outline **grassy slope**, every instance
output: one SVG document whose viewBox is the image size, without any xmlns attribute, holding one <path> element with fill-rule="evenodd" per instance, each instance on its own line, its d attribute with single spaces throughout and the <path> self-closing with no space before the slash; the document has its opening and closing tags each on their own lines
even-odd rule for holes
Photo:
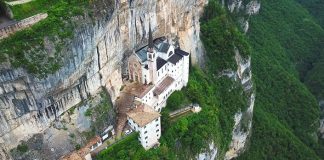
<svg viewBox="0 0 324 160">
<path fill-rule="evenodd" d="M 255 107 L 253 130 L 250 148 L 239 159 L 323 159 L 323 146 L 319 145 L 316 138 L 316 130 L 318 126 L 319 110 L 315 97 L 311 94 L 301 81 L 308 73 L 309 67 L 323 52 L 319 43 L 324 34 L 323 29 L 315 23 L 313 19 L 305 9 L 292 0 L 262 0 L 262 8 L 259 15 L 251 18 L 251 26 L 249 36 L 253 50 L 252 55 L 254 76 L 257 86 L 257 97 Z"/>
</svg>

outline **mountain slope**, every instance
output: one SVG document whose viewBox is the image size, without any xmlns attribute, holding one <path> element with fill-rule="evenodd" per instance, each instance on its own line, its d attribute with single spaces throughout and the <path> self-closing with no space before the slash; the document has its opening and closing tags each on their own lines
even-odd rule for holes
<svg viewBox="0 0 324 160">
<path fill-rule="evenodd" d="M 319 108 L 316 98 L 302 82 L 310 80 L 307 76 L 311 72 L 313 65 L 323 54 L 323 49 L 321 43 L 323 43 L 324 31 L 316 22 L 309 12 L 295 1 L 291 0 L 261 0 L 262 7 L 259 15 L 250 18 L 251 26 L 248 34 L 249 42 L 252 47 L 252 64 L 255 80 L 257 87 L 256 110 L 254 114 L 253 125 L 253 131 L 251 139 L 251 145 L 247 152 L 245 152 L 239 159 L 323 159 L 323 146 L 319 144 L 316 133 L 319 123 Z M 315 74 L 322 74 L 317 70 Z"/>
<path fill-rule="evenodd" d="M 318 47 L 323 51 L 321 53 L 317 60 L 313 63 L 312 62 L 312 66 L 305 77 L 305 84 L 309 87 L 311 91 L 318 99 L 319 100 L 323 100 L 324 98 L 324 71 L 323 73 L 324 67 L 324 56 L 323 52 L 324 48 L 324 38 L 322 38 L 321 43 Z M 297 1 L 308 10 L 311 15 L 313 15 L 314 18 L 317 23 L 323 27 L 324 27 L 324 1 L 318 0 L 295 0 Z"/>
</svg>

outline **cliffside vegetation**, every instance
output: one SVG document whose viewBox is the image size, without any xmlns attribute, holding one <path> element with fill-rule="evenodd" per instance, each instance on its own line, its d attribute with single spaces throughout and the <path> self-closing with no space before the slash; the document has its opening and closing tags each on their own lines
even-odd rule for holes
<svg viewBox="0 0 324 160">
<path fill-rule="evenodd" d="M 324 53 L 323 42 L 324 34 L 323 27 L 319 26 L 309 12 L 293 0 L 261 0 L 262 7 L 259 14 L 250 18 L 250 28 L 247 35 L 252 49 L 252 64 L 257 96 L 255 104 L 255 109 L 253 123 L 253 131 L 251 139 L 251 144 L 248 149 L 239 159 L 324 159 L 324 152 L 323 140 L 317 139 L 317 127 L 319 127 L 319 108 L 318 103 L 315 97 L 319 97 L 323 91 L 323 68 L 320 60 Z"/>
<path fill-rule="evenodd" d="M 245 40 L 241 33 L 239 32 L 231 19 L 220 5 L 214 1 L 210 1 L 208 7 L 212 12 L 205 14 L 202 20 L 202 34 L 203 42 L 207 50 L 207 68 L 203 70 L 193 67 L 191 68 L 188 86 L 180 92 L 174 92 L 168 100 L 168 105 L 162 112 L 162 136 L 160 140 L 161 145 L 156 149 L 151 149 L 145 152 L 139 143 L 136 137 L 131 140 L 129 138 L 127 143 L 121 143 L 117 144 L 98 155 L 97 159 L 184 159 L 193 158 L 202 152 L 208 151 L 208 144 L 214 142 L 218 149 L 219 157 L 224 157 L 231 141 L 234 122 L 234 115 L 237 111 L 246 109 L 247 105 L 247 97 L 244 96 L 242 88 L 240 84 L 226 77 L 219 77 L 218 73 L 224 69 L 236 69 L 234 54 L 234 45 L 245 55 L 248 55 L 249 49 Z M 197 103 L 202 107 L 202 111 L 197 114 L 191 114 L 187 116 L 181 117 L 175 121 L 171 121 L 168 117 L 168 111 L 178 108 L 174 104 L 181 105 L 189 102 Z"/>
<path fill-rule="evenodd" d="M 30 28 L 20 31 L 11 36 L 0 41 L 0 62 L 3 62 L 7 60 L 15 67 L 25 67 L 29 72 L 37 75 L 43 77 L 58 70 L 60 68 L 62 59 L 60 53 L 63 45 L 65 45 L 67 38 L 71 38 L 73 34 L 73 30 L 76 25 L 75 21 L 72 21 L 71 17 L 78 15 L 82 15 L 85 11 L 88 1 L 86 0 L 78 1 L 80 0 L 64 0 L 60 1 L 52 0 L 36 0 L 24 4 L 12 6 L 12 10 L 14 15 L 14 19 L 20 20 L 34 15 L 40 13 L 47 13 L 48 17 L 45 19 L 34 25 Z M 45 48 L 48 42 L 54 43 L 52 47 L 48 46 Z"/>
<path fill-rule="evenodd" d="M 323 73 L 324 67 L 324 53 L 323 55 L 324 49 L 324 39 L 322 34 L 321 33 L 322 36 L 320 40 L 320 44 L 316 47 L 320 50 L 318 54 L 319 54 L 317 58 L 311 63 L 311 67 L 309 68 L 307 73 L 304 79 L 305 84 L 307 85 L 311 92 L 315 95 L 318 100 L 320 100 L 324 99 L 324 71 Z M 323 31 L 324 25 L 324 1 L 318 0 L 297 0 L 300 4 L 306 8 L 308 12 L 312 15 L 315 22 L 317 22 L 321 27 Z"/>
</svg>

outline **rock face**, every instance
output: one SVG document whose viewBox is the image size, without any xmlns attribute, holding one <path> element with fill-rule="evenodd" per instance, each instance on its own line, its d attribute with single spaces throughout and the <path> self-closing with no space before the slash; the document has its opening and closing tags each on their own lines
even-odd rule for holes
<svg viewBox="0 0 324 160">
<path fill-rule="evenodd" d="M 319 135 L 320 133 L 319 137 L 323 139 L 324 139 L 324 100 L 321 100 L 319 103 L 319 105 L 321 109 L 321 115 L 320 119 L 321 118 L 320 122 Z"/>
<path fill-rule="evenodd" d="M 243 87 L 244 91 L 244 96 L 249 97 L 247 110 L 243 111 L 240 111 L 235 114 L 234 120 L 235 122 L 234 127 L 232 133 L 232 140 L 229 149 L 226 153 L 225 155 L 225 159 L 232 159 L 236 157 L 242 152 L 245 150 L 245 147 L 251 132 L 252 124 L 253 113 L 255 98 L 255 94 L 253 90 L 252 74 L 251 69 L 251 57 L 245 58 L 245 59 L 240 55 L 238 51 L 236 51 L 236 55 L 235 57 L 238 67 L 238 68 L 236 72 L 233 77 L 235 80 L 240 82 Z"/>
<path fill-rule="evenodd" d="M 232 133 L 232 140 L 229 149 L 225 155 L 225 159 L 232 159 L 239 156 L 239 154 L 246 150 L 246 144 L 251 133 L 252 125 L 253 112 L 255 99 L 255 91 L 253 90 L 253 86 L 251 66 L 251 57 L 243 58 L 240 54 L 236 49 L 236 53 L 235 57 L 236 61 L 238 67 L 236 72 L 228 75 L 236 80 L 240 82 L 243 87 L 244 91 L 244 96 L 249 97 L 247 110 L 243 111 L 238 111 L 235 115 L 234 119 L 235 123 Z M 234 14 L 241 13 L 239 17 L 237 17 L 241 25 L 242 29 L 244 33 L 248 32 L 249 24 L 248 20 L 250 16 L 258 13 L 261 6 L 259 2 L 254 0 L 248 1 L 236 0 L 232 0 L 234 1 L 229 1 L 228 5 L 228 9 Z"/>
<path fill-rule="evenodd" d="M 191 53 L 193 63 L 200 63 L 203 59 L 199 35 L 200 31 L 199 20 L 200 15 L 207 0 L 184 0 L 180 1 L 176 0 L 118 0 L 113 4 L 113 9 L 104 16 L 100 17 L 96 22 L 89 23 L 77 29 L 76 29 L 72 43 L 63 49 L 64 55 L 64 64 L 58 72 L 43 79 L 39 79 L 29 74 L 22 68 L 14 69 L 7 65 L 0 65 L 0 155 L 0 159 L 7 159 L 5 152 L 19 144 L 19 141 L 26 139 L 37 133 L 42 133 L 56 119 L 71 107 L 92 96 L 98 94 L 99 88 L 104 87 L 109 93 L 113 101 L 118 97 L 120 88 L 123 84 L 121 75 L 126 73 L 125 61 L 132 51 L 140 47 L 147 42 L 149 23 L 150 21 L 155 37 L 165 36 L 169 39 L 176 39 L 181 47 L 185 50 Z M 82 17 L 84 20 L 88 17 Z"/>
</svg>

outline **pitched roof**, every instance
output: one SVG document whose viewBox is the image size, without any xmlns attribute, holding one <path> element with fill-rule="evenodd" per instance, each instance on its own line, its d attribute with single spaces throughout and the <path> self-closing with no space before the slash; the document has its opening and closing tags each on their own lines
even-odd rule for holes
<svg viewBox="0 0 324 160">
<path fill-rule="evenodd" d="M 179 54 L 183 56 L 188 56 L 189 54 L 189 53 L 184 51 L 179 48 L 177 48 L 176 50 L 175 48 L 175 53 Z"/>
<path fill-rule="evenodd" d="M 168 60 L 170 62 L 175 65 L 178 61 L 179 63 L 179 59 L 180 60 L 184 57 L 181 55 L 176 53 L 172 55 Z"/>
<path fill-rule="evenodd" d="M 158 70 L 164 66 L 164 65 L 168 62 L 163 59 L 159 57 L 158 57 L 156 61 L 156 63 L 157 67 L 156 65 L 157 69 Z"/>
<path fill-rule="evenodd" d="M 92 146 L 98 142 L 102 141 L 100 140 L 102 139 L 98 136 L 96 136 L 94 137 L 88 141 L 88 143 L 80 149 L 72 152 L 73 153 L 70 153 L 60 158 L 60 159 L 65 160 L 82 160 L 86 159 L 84 158 L 89 152 L 90 154 L 90 150 L 91 146 Z"/>
<path fill-rule="evenodd" d="M 141 127 L 143 127 L 161 116 L 161 115 L 150 107 L 144 104 L 141 105 L 127 113 L 127 116 L 130 118 L 137 124 Z"/>
<path fill-rule="evenodd" d="M 154 95 L 159 95 L 164 92 L 167 88 L 169 88 L 171 84 L 175 81 L 172 77 L 168 76 L 167 77 L 163 79 L 163 80 L 153 91 Z"/>
<path fill-rule="evenodd" d="M 171 44 L 164 42 L 160 45 L 160 46 L 158 50 L 158 51 L 163 53 L 167 53 L 168 49 L 169 51 L 170 45 Z"/>
<path fill-rule="evenodd" d="M 141 61 L 142 63 L 146 61 L 147 61 L 147 57 L 148 45 L 146 45 L 142 47 L 135 52 L 137 56 Z M 162 43 L 166 43 L 163 41 L 166 41 L 166 38 L 164 37 L 159 37 L 161 38 L 157 38 L 153 40 L 154 47 L 157 51 L 160 47 L 161 49 Z"/>
<path fill-rule="evenodd" d="M 141 61 L 141 62 L 145 62 L 147 59 L 147 48 L 149 47 L 145 46 L 141 48 L 135 52 L 138 58 L 139 57 Z"/>
</svg>

